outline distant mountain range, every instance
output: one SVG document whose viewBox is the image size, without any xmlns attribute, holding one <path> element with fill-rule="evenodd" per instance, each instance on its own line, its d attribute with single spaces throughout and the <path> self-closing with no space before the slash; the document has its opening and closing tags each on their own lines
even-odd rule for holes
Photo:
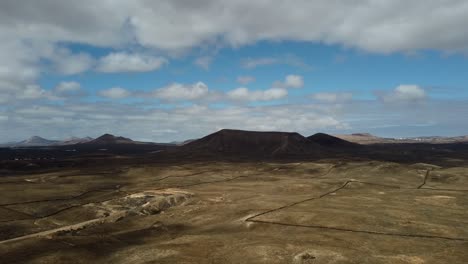
<svg viewBox="0 0 468 264">
<path fill-rule="evenodd" d="M 83 143 L 83 145 L 151 145 L 172 146 L 176 146 L 175 144 L 167 143 L 144 142 L 142 141 L 135 141 L 129 138 L 127 138 L 120 136 L 116 136 L 109 134 L 105 134 L 97 138 Z"/>
<path fill-rule="evenodd" d="M 439 136 L 428 136 L 418 137 L 396 138 L 387 138 L 375 136 L 371 134 L 367 133 L 355 133 L 353 134 L 344 134 L 334 135 L 334 136 L 344 140 L 356 143 L 365 145 L 370 144 L 387 144 L 410 143 L 423 143 L 438 144 L 461 143 L 468 143 L 468 136 L 445 137 Z"/>
<path fill-rule="evenodd" d="M 71 145 L 79 143 L 84 143 L 93 140 L 92 138 L 88 137 L 83 138 L 73 137 L 63 140 L 51 140 L 47 139 L 37 136 L 33 136 L 25 140 L 17 142 L 10 142 L 8 143 L 0 144 L 0 147 L 25 147 L 54 146 L 67 145 Z"/>
<path fill-rule="evenodd" d="M 34 136 L 28 139 L 21 141 L 17 142 L 13 142 L 2 144 L 0 144 L 0 147 L 10 147 L 14 148 L 27 147 L 39 147 L 58 146 L 62 146 L 79 144 L 98 145 L 121 144 L 141 144 L 142 142 L 133 141 L 131 139 L 113 135 L 109 134 L 105 134 L 95 139 L 88 137 L 81 138 L 77 137 L 73 137 L 62 140 L 51 140 L 43 138 L 38 136 Z M 152 142 L 147 144 L 153 144 Z"/>
<path fill-rule="evenodd" d="M 51 140 L 43 138 L 39 136 L 33 136 L 23 141 L 0 144 L 0 147 L 8 147 L 12 148 L 31 147 L 63 146 L 79 144 L 94 145 L 135 144 L 155 144 L 173 146 L 180 146 L 186 149 L 208 150 L 215 151 L 221 150 L 231 152 L 239 151 L 242 149 L 257 149 L 253 146 L 260 145 L 266 152 L 271 151 L 277 153 L 287 153 L 294 149 L 300 152 L 303 151 L 310 152 L 309 148 L 304 149 L 304 144 L 314 144 L 318 147 L 354 147 L 358 144 L 362 145 L 377 144 L 418 143 L 443 144 L 446 143 L 468 143 L 468 136 L 449 137 L 433 136 L 401 138 L 385 138 L 366 133 L 343 134 L 331 135 L 320 133 L 305 137 L 297 133 L 275 132 L 259 132 L 228 129 L 224 129 L 199 139 L 194 139 L 178 142 L 164 143 L 142 142 L 119 136 L 115 136 L 110 134 L 105 134 L 95 139 L 88 137 L 73 137 L 62 140 Z"/>
<path fill-rule="evenodd" d="M 84 147 L 94 145 L 98 146 L 109 145 L 147 145 L 176 146 L 176 144 L 166 143 L 143 142 L 139 141 L 135 141 L 131 139 L 120 136 L 116 136 L 109 134 L 106 134 L 94 139 L 90 137 L 78 138 L 80 137 L 73 137 L 62 140 L 51 140 L 43 138 L 38 136 L 34 136 L 28 139 L 22 141 L 16 142 L 12 142 L 1 144 L 0 143 L 0 147 L 7 148 L 43 147 L 66 146 L 71 145 L 75 145 L 79 144 Z"/>
</svg>

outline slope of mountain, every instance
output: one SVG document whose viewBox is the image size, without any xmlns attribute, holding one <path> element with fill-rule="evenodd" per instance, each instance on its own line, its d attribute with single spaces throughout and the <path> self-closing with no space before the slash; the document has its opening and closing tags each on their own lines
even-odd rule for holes
<svg viewBox="0 0 468 264">
<path fill-rule="evenodd" d="M 197 139 L 187 139 L 189 140 L 179 141 L 173 141 L 169 143 L 166 144 L 169 144 L 179 146 L 185 145 L 196 140 Z"/>
<path fill-rule="evenodd" d="M 51 146 L 59 142 L 60 141 L 54 140 L 50 140 L 37 136 L 33 136 L 25 140 L 18 142 L 13 142 L 0 145 L 3 147 L 28 147 L 47 146 Z"/>
<path fill-rule="evenodd" d="M 80 143 L 85 143 L 93 140 L 93 138 L 89 137 L 80 138 L 78 137 L 71 137 L 57 143 L 56 145 L 72 145 Z"/>
<path fill-rule="evenodd" d="M 341 134 L 333 135 L 336 137 L 346 141 L 364 145 L 369 144 L 389 143 L 392 141 L 389 139 L 378 137 L 368 133 L 355 133 L 353 134 Z"/>
<path fill-rule="evenodd" d="M 293 156 L 309 154 L 316 154 L 323 150 L 321 146 L 314 143 L 298 133 L 278 132 L 260 132 L 224 129 L 179 147 L 181 149 L 192 153 L 217 155 L 217 153 L 230 154 L 245 156 L 260 157 L 287 156 Z"/>
<path fill-rule="evenodd" d="M 20 147 L 36 147 L 57 146 L 74 145 L 74 144 L 87 142 L 94 139 L 88 137 L 80 138 L 76 137 L 72 137 L 64 140 L 49 140 L 38 136 L 34 136 L 30 138 L 29 139 L 18 142 L 12 142 L 1 144 L 0 143 L 0 147 L 11 147 L 15 148 Z"/>
<path fill-rule="evenodd" d="M 345 147 L 355 147 L 359 146 L 358 144 L 350 142 L 340 138 L 323 133 L 317 133 L 313 135 L 308 137 L 307 138 L 307 139 L 319 145 L 326 147 L 344 148 Z"/>
<path fill-rule="evenodd" d="M 100 145 L 125 144 L 137 144 L 138 142 L 131 140 L 131 139 L 119 136 L 115 136 L 110 134 L 105 134 L 93 140 L 91 140 L 85 143 L 86 144 Z"/>
</svg>

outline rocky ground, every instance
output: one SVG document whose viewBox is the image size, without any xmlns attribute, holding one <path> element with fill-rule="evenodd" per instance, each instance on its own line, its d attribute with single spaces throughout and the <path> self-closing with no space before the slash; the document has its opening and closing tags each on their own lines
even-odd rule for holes
<svg viewBox="0 0 468 264">
<path fill-rule="evenodd" d="M 208 162 L 131 165 L 55 171 L 0 177 L 0 252 L 3 263 L 339 263 L 468 263 L 468 166 L 447 167 L 421 163 L 405 164 L 380 161 L 350 161 L 333 159 L 304 162 Z"/>
</svg>

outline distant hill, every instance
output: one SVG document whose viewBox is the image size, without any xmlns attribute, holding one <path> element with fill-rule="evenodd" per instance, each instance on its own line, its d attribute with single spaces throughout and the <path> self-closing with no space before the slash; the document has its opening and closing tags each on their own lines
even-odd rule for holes
<svg viewBox="0 0 468 264">
<path fill-rule="evenodd" d="M 35 136 L 23 141 L 0 144 L 0 148 L 14 148 L 37 147 L 45 147 L 59 149 L 64 149 L 78 151 L 76 150 L 85 151 L 89 151 L 103 149 L 109 149 L 116 150 L 123 153 L 127 151 L 135 152 L 136 151 L 156 151 L 176 147 L 176 144 L 134 141 L 132 139 L 119 136 L 115 136 L 110 134 L 105 134 L 95 139 L 88 137 L 81 138 L 77 137 L 71 137 L 64 140 L 50 140 L 37 136 Z M 74 148 L 67 148 L 71 146 Z"/>
<path fill-rule="evenodd" d="M 2 144 L 0 144 L 0 147 L 9 147 L 13 148 L 26 147 L 38 147 L 59 146 L 72 145 L 74 144 L 87 142 L 94 139 L 87 137 L 83 138 L 73 137 L 63 140 L 51 140 L 43 138 L 39 136 L 33 136 L 25 140 L 17 142 L 13 142 Z"/>
<path fill-rule="evenodd" d="M 356 133 L 352 134 L 341 134 L 333 135 L 336 137 L 346 141 L 355 143 L 360 144 L 370 144 L 383 143 L 385 139 L 383 138 L 377 137 L 371 134 L 367 133 Z"/>
<path fill-rule="evenodd" d="M 196 140 L 197 139 L 187 139 L 189 140 L 179 141 L 173 141 L 169 143 L 166 144 L 169 144 L 179 146 L 185 145 Z"/>
<path fill-rule="evenodd" d="M 89 137 L 80 138 L 78 137 L 71 137 L 57 143 L 56 145 L 72 145 L 80 143 L 85 143 L 93 140 L 93 138 Z"/>
<path fill-rule="evenodd" d="M 52 145 L 60 141 L 50 140 L 37 136 L 32 136 L 32 137 L 19 143 L 20 146 L 45 146 Z"/>
<path fill-rule="evenodd" d="M 131 139 L 119 136 L 115 136 L 110 134 L 105 134 L 93 140 L 86 142 L 85 144 L 101 145 L 118 144 L 137 144 L 138 142 L 131 140 Z"/>
<path fill-rule="evenodd" d="M 58 143 L 61 141 L 54 140 L 50 140 L 37 136 L 33 136 L 25 140 L 19 142 L 15 142 L 7 143 L 0 145 L 0 146 L 5 147 L 27 147 L 46 146 L 50 146 Z"/>
<path fill-rule="evenodd" d="M 334 135 L 334 136 L 344 140 L 360 144 L 399 144 L 406 143 L 404 144 L 418 143 L 441 144 L 464 143 L 468 143 L 468 136 L 445 137 L 439 136 L 429 136 L 417 137 L 395 138 L 387 138 L 375 136 L 371 134 L 367 133 L 355 133 L 353 134 L 344 134 Z"/>
<path fill-rule="evenodd" d="M 321 146 L 310 141 L 306 138 L 298 133 L 280 132 L 262 132 L 224 129 L 199 139 L 190 142 L 178 148 L 196 154 L 210 154 L 214 155 L 221 154 L 231 154 L 245 156 L 262 157 L 285 156 L 294 156 L 308 154 L 316 154 L 323 150 Z"/>
<path fill-rule="evenodd" d="M 93 140 L 91 140 L 79 145 L 155 145 L 162 146 L 175 147 L 176 145 L 177 144 L 167 143 L 161 143 L 149 142 L 135 141 L 129 138 L 124 137 L 120 136 L 115 136 L 111 134 L 105 134 Z"/>
<path fill-rule="evenodd" d="M 358 147 L 359 145 L 360 144 L 350 142 L 346 140 L 330 135 L 323 133 L 317 133 L 313 135 L 308 137 L 307 138 L 307 139 L 319 145 L 326 147 L 342 148 L 346 147 Z"/>
</svg>

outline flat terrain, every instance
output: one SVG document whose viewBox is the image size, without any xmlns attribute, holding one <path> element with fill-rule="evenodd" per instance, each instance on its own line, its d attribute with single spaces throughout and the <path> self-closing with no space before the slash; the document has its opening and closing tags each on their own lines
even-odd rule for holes
<svg viewBox="0 0 468 264">
<path fill-rule="evenodd" d="M 61 169 L 44 172 L 17 173 L 0 177 L 0 262 L 5 263 L 415 263 L 468 263 L 468 167 L 462 162 L 446 166 L 423 163 L 396 163 L 387 161 L 328 159 L 304 162 L 203 162 L 139 164 L 125 163 L 119 165 Z"/>
</svg>

